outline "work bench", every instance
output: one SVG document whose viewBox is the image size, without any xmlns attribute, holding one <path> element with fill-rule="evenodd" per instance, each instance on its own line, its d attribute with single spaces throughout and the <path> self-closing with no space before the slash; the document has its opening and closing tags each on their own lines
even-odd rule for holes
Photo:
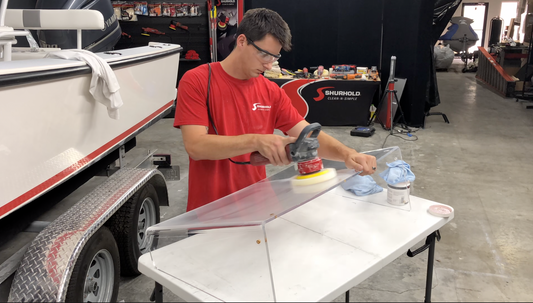
<svg viewBox="0 0 533 303">
<path fill-rule="evenodd" d="M 413 256 L 425 249 L 419 249 L 411 253 L 410 249 L 425 238 L 425 248 L 429 248 L 425 301 L 429 302 L 431 298 L 433 265 L 436 239 L 441 239 L 438 230 L 453 219 L 453 213 L 447 218 L 437 217 L 428 213 L 428 208 L 439 203 L 414 196 L 410 196 L 410 205 L 394 206 L 386 203 L 387 191 L 359 198 L 338 186 L 275 218 L 262 226 L 238 226 L 207 230 L 182 239 L 178 242 L 168 241 L 168 246 L 163 244 L 170 238 L 160 237 L 160 248 L 139 258 L 139 271 L 156 281 L 155 301 L 162 301 L 162 285 L 186 301 L 331 301 L 345 293 L 348 300 L 348 291 L 405 253 Z M 290 168 L 268 179 L 279 197 L 285 197 L 281 186 L 294 171 Z M 190 217 L 208 223 L 214 213 L 218 213 L 222 216 L 231 216 L 235 213 L 220 210 L 207 213 Z M 254 207 L 262 207 L 259 202 Z"/>
</svg>

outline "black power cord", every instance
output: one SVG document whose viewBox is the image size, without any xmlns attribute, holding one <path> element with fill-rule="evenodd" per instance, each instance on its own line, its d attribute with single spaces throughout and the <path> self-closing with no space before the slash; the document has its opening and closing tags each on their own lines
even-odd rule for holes
<svg viewBox="0 0 533 303">
<path fill-rule="evenodd" d="M 414 135 L 413 133 L 417 132 L 420 128 L 412 129 L 406 125 L 406 123 L 403 111 L 400 105 L 399 104 L 396 94 L 394 90 L 394 95 L 396 99 L 398 106 L 399 111 L 400 109 L 400 119 L 403 120 L 403 123 L 397 123 L 397 125 L 402 129 L 398 129 L 394 126 L 394 122 L 393 120 L 391 125 L 392 129 L 385 139 L 382 145 L 382 148 L 384 148 L 386 142 L 389 136 L 394 136 L 406 141 L 416 141 L 418 140 L 418 136 Z M 408 139 L 401 136 L 402 134 L 414 139 Z M 397 132 L 398 134 L 394 133 Z"/>
<path fill-rule="evenodd" d="M 207 96 L 206 100 L 208 115 L 209 122 L 210 122 L 216 135 L 219 135 L 217 130 L 216 128 L 210 112 L 209 100 L 210 92 L 211 72 L 211 67 L 209 62 L 208 65 L 208 79 Z M 235 161 L 230 158 L 228 158 L 228 160 L 235 164 L 242 165 L 248 165 L 252 164 L 248 161 L 249 162 L 243 162 Z"/>
<path fill-rule="evenodd" d="M 396 129 L 394 129 L 393 132 L 397 130 L 398 134 L 390 133 L 388 134 L 383 143 L 382 148 L 384 148 L 386 142 L 389 136 L 394 136 L 406 141 L 417 141 L 419 137 L 411 133 L 414 132 L 418 131 L 417 130 L 413 131 L 408 131 Z M 411 137 L 414 139 L 408 139 L 401 136 L 402 135 L 408 135 L 406 136 Z"/>
</svg>

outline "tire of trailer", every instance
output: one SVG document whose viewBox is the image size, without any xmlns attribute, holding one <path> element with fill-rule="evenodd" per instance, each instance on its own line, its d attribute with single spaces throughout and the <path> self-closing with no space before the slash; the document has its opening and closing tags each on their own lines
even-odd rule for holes
<svg viewBox="0 0 533 303">
<path fill-rule="evenodd" d="M 120 268 L 118 247 L 112 234 L 107 227 L 102 226 L 88 241 L 83 248 L 76 262 L 69 282 L 65 302 L 116 302 L 118 294 L 120 278 L 119 272 Z"/>
<path fill-rule="evenodd" d="M 138 267 L 138 260 L 141 255 L 149 250 L 155 241 L 148 238 L 145 233 L 146 229 L 150 226 L 160 222 L 160 216 L 159 201 L 157 193 L 153 185 L 148 183 L 141 188 L 107 221 L 106 226 L 108 226 L 113 234 L 117 243 L 120 255 L 120 272 L 122 276 L 136 276 L 140 274 Z"/>
</svg>

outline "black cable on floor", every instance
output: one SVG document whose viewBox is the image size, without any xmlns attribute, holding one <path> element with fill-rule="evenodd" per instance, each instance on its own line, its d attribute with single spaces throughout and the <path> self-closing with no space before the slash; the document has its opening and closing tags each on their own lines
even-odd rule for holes
<svg viewBox="0 0 533 303">
<path fill-rule="evenodd" d="M 411 134 L 411 132 L 415 132 L 419 129 L 413 131 L 409 131 L 399 130 L 394 129 L 393 132 L 399 132 L 399 134 L 394 134 L 389 133 L 385 139 L 382 145 L 382 148 L 384 148 L 386 142 L 389 136 L 394 136 L 406 141 L 416 141 L 418 140 L 418 136 Z M 408 139 L 401 136 L 402 134 L 414 139 Z"/>
</svg>

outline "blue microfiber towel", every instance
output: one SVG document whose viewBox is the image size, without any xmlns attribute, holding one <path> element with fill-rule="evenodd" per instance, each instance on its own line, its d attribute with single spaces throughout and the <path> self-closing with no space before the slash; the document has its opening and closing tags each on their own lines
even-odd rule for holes
<svg viewBox="0 0 533 303">
<path fill-rule="evenodd" d="M 398 160 L 391 163 L 387 163 L 388 169 L 379 174 L 388 184 L 393 185 L 402 182 L 408 181 L 412 182 L 415 180 L 415 176 L 411 170 L 409 164 L 402 160 Z"/>
<path fill-rule="evenodd" d="M 369 195 L 383 191 L 383 188 L 376 183 L 372 177 L 368 175 L 366 176 L 361 176 L 357 175 L 341 183 L 342 188 L 353 193 L 358 196 L 364 196 Z"/>
</svg>

